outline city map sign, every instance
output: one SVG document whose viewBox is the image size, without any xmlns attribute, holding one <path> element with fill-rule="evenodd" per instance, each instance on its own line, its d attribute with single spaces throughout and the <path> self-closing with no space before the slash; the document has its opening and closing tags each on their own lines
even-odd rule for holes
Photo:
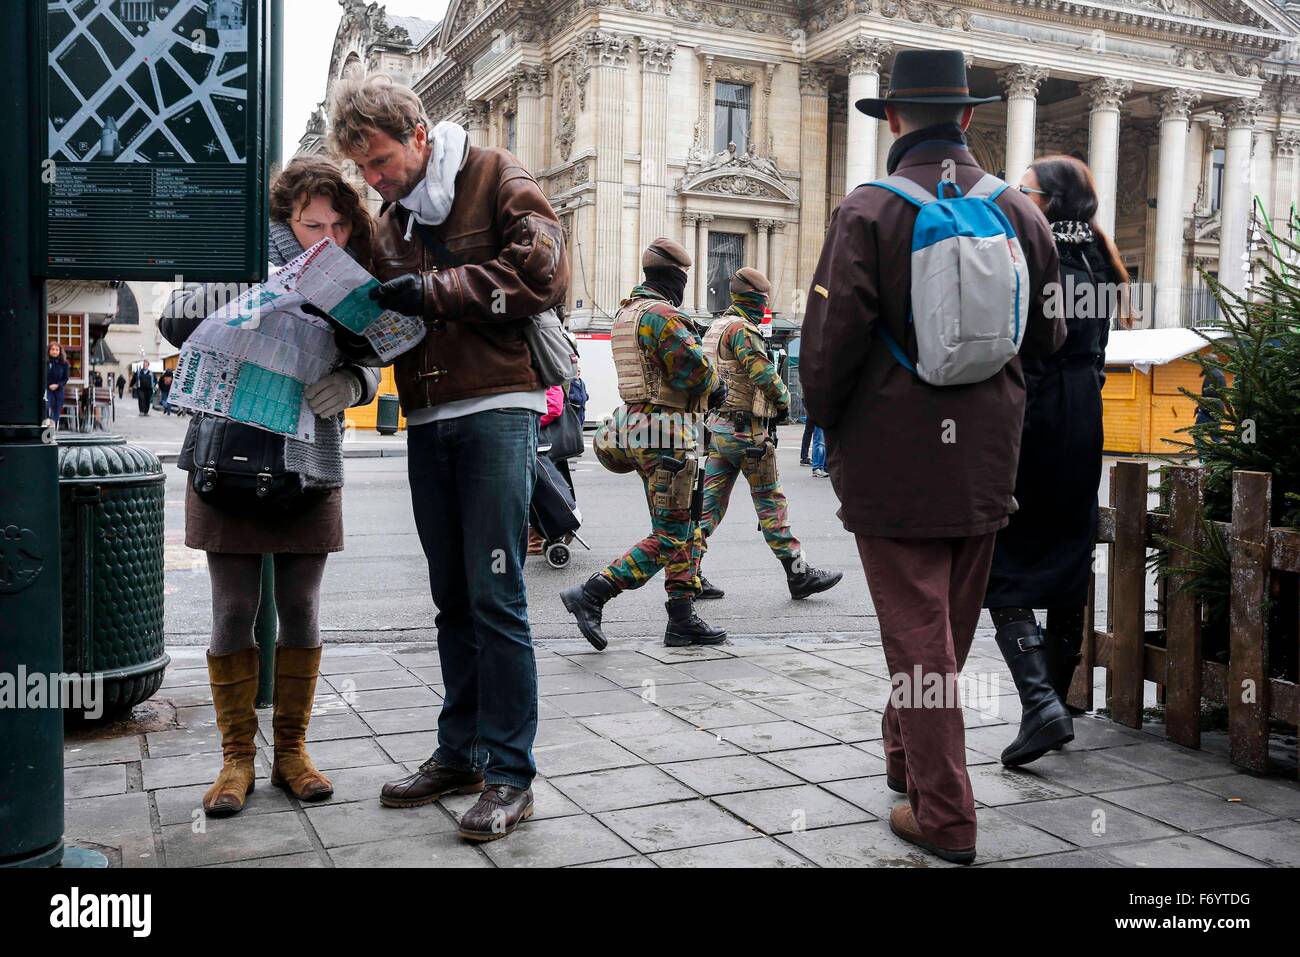
<svg viewBox="0 0 1300 957">
<path fill-rule="evenodd" d="M 266 261 L 264 0 L 48 0 L 38 84 L 45 136 L 40 182 L 43 214 L 38 225 L 39 263 L 45 276 L 55 278 L 134 279 L 256 280 L 264 273 Z"/>
</svg>

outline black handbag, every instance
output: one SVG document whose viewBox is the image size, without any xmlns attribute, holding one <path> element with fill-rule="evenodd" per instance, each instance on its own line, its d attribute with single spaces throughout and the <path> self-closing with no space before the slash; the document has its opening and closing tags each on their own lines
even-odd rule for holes
<svg viewBox="0 0 1300 957">
<path fill-rule="evenodd" d="M 550 444 L 550 448 L 545 454 L 553 461 L 558 462 L 582 456 L 585 448 L 583 425 L 576 407 L 566 401 L 560 415 L 541 430 L 540 435 L 541 444 Z"/>
<path fill-rule="evenodd" d="M 284 436 L 218 416 L 199 414 L 192 422 L 178 460 L 178 467 L 190 473 L 190 483 L 199 497 L 212 504 L 227 507 L 246 507 L 260 505 L 281 508 L 297 503 L 305 492 L 300 474 L 285 469 L 285 440 Z"/>
</svg>

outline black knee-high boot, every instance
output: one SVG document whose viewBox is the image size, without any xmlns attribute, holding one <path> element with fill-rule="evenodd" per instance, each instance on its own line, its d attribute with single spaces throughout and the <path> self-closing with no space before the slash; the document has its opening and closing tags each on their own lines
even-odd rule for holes
<svg viewBox="0 0 1300 957">
<path fill-rule="evenodd" d="M 1012 674 L 1022 705 L 1022 715 L 1018 736 L 1001 754 L 1002 763 L 1007 766 L 1020 766 L 1035 760 L 1048 751 L 1072 740 L 1074 735 L 1071 717 L 1052 685 L 1051 659 L 1047 652 L 1044 636 L 1035 621 L 1014 621 L 998 626 L 996 640 Z"/>
<path fill-rule="evenodd" d="M 1082 609 L 1048 609 L 1044 631 L 1048 640 L 1052 684 L 1058 695 L 1072 715 L 1084 713 L 1083 709 L 1073 708 L 1067 701 L 1070 686 L 1078 666 L 1082 659 L 1081 649 L 1083 640 L 1084 615 Z"/>
</svg>

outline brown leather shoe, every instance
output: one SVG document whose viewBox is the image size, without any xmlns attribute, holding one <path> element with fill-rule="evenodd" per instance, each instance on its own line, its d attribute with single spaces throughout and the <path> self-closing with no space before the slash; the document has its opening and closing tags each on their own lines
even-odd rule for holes
<svg viewBox="0 0 1300 957">
<path fill-rule="evenodd" d="M 916 821 L 910 805 L 902 803 L 891 810 L 889 823 L 891 831 L 901 839 L 931 853 L 950 863 L 968 865 L 974 862 L 976 854 L 975 847 L 956 849 L 940 847 L 925 839 Z"/>
<path fill-rule="evenodd" d="M 481 792 L 485 786 L 482 772 L 468 772 L 451 769 L 440 765 L 430 758 L 414 773 L 402 779 L 386 783 L 381 790 L 380 801 L 384 806 L 400 808 L 416 807 L 429 804 L 448 794 L 468 794 Z"/>
<path fill-rule="evenodd" d="M 485 789 L 476 804 L 461 817 L 459 828 L 460 837 L 471 841 L 484 842 L 495 840 L 508 835 L 521 823 L 533 815 L 534 806 L 531 788 L 522 789 L 506 785 L 497 785 Z"/>
</svg>

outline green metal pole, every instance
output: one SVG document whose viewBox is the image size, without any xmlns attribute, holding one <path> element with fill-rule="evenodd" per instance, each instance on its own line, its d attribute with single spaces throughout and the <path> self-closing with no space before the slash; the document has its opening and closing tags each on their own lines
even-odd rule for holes
<svg viewBox="0 0 1300 957">
<path fill-rule="evenodd" d="M 270 0 L 267 30 L 268 55 L 267 112 L 267 159 L 273 175 L 281 168 L 282 155 L 284 76 L 284 0 Z M 275 645 L 277 634 L 277 611 L 275 599 L 275 575 L 272 555 L 263 555 L 262 559 L 261 580 L 261 598 L 255 624 L 255 635 L 260 651 L 260 665 L 257 707 L 265 708 L 273 705 Z"/>
<path fill-rule="evenodd" d="M 57 700 L 38 700 L 33 689 L 40 685 L 58 694 L 57 676 L 62 672 L 59 496 L 55 436 L 44 431 L 46 306 L 44 282 L 35 277 L 34 240 L 37 221 L 40 163 L 35 79 L 37 18 L 45 16 L 44 4 L 11 4 L 0 38 L 0 113 L 6 117 L 5 135 L 0 137 L 0 218 L 9 241 L 0 262 L 0 425 L 0 796 L 0 866 L 53 866 L 63 858 L 63 713 Z"/>
</svg>

